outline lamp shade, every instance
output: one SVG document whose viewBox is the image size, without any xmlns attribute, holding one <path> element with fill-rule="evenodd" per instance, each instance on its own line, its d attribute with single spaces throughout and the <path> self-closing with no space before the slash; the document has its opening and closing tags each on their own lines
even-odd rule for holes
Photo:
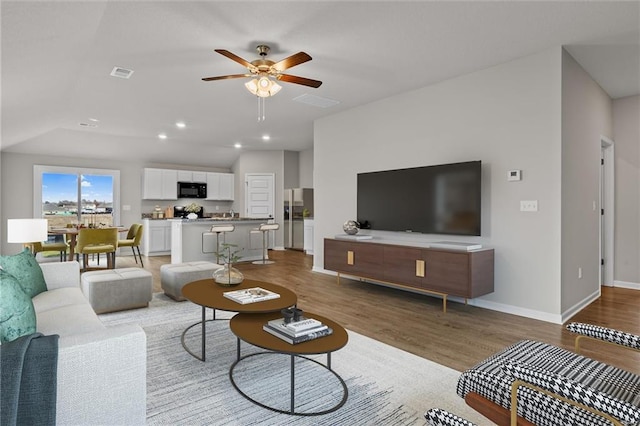
<svg viewBox="0 0 640 426">
<path fill-rule="evenodd" d="M 47 240 L 48 234 L 48 221 L 45 219 L 7 219 L 7 243 L 30 243 L 39 242 Z"/>
<path fill-rule="evenodd" d="M 254 95 L 261 97 L 268 97 L 272 96 L 276 94 L 281 90 L 281 86 L 276 83 L 266 76 L 262 76 L 258 79 L 254 79 L 244 84 L 248 91 Z"/>
</svg>

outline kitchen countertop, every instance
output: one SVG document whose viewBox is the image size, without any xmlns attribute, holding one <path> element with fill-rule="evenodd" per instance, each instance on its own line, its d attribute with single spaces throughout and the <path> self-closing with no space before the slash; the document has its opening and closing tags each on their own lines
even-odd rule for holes
<svg viewBox="0 0 640 426">
<path fill-rule="evenodd" d="M 199 222 L 222 221 L 228 222 L 237 221 L 265 221 L 272 220 L 272 218 L 255 218 L 237 217 L 233 218 L 227 217 L 208 217 L 206 218 L 191 219 L 183 218 L 141 218 L 153 221 L 174 220 L 180 220 L 184 222 Z"/>
<path fill-rule="evenodd" d="M 237 217 L 233 218 L 227 217 L 228 218 L 216 217 L 210 218 L 202 218 L 194 219 L 178 218 L 166 219 L 169 220 L 181 221 L 184 223 L 203 223 L 215 221 L 228 222 L 233 222 L 256 221 L 265 221 L 272 220 L 272 218 L 257 218 Z"/>
</svg>

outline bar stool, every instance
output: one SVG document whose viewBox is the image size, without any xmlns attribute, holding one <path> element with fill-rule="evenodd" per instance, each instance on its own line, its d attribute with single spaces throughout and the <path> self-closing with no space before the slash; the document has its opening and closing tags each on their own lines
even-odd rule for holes
<svg viewBox="0 0 640 426">
<path fill-rule="evenodd" d="M 260 265 L 276 263 L 270 260 L 266 260 L 266 255 L 268 248 L 268 235 L 267 235 L 269 231 L 274 231 L 279 229 L 279 224 L 275 223 L 270 224 L 262 224 L 257 228 L 251 231 L 253 233 L 262 232 L 262 238 L 263 242 L 262 249 L 262 260 L 253 261 L 252 264 L 262 264 Z"/>
<path fill-rule="evenodd" d="M 218 253 L 220 248 L 219 237 L 222 232 L 223 236 L 223 243 L 226 242 L 226 233 L 235 231 L 235 225 L 231 224 L 226 224 L 224 225 L 213 225 L 208 232 L 202 233 L 202 253 L 216 253 L 216 263 L 219 263 L 219 257 Z M 205 251 L 204 246 L 204 242 L 205 236 L 212 236 L 214 233 L 216 236 L 216 249 L 215 252 Z"/>
</svg>

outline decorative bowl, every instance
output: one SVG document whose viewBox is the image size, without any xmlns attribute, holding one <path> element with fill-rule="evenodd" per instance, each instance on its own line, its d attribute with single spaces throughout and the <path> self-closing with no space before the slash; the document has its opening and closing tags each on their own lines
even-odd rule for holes
<svg viewBox="0 0 640 426">
<path fill-rule="evenodd" d="M 359 222 L 353 220 L 349 220 L 344 223 L 343 228 L 344 232 L 349 235 L 354 235 L 358 233 L 360 228 L 360 226 Z"/>
</svg>

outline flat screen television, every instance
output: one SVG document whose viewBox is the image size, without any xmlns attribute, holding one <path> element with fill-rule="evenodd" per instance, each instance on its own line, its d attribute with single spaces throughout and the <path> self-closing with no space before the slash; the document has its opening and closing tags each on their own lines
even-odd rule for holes
<svg viewBox="0 0 640 426">
<path fill-rule="evenodd" d="M 481 161 L 467 162 L 364 173 L 357 174 L 357 219 L 363 229 L 425 233 L 434 234 L 481 236 Z"/>
</svg>

